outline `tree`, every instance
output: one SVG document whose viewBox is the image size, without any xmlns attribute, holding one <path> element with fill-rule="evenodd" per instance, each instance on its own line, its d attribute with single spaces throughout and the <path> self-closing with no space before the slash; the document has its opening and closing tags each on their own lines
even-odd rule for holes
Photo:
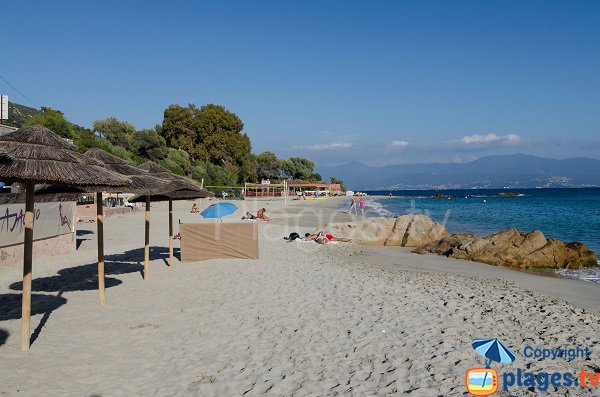
<svg viewBox="0 0 600 397">
<path fill-rule="evenodd" d="M 256 169 L 257 175 L 257 180 L 268 179 L 277 179 L 281 178 L 282 168 L 282 163 L 277 157 L 275 153 L 268 151 L 264 151 L 257 155 L 255 158 L 257 165 Z"/>
<path fill-rule="evenodd" d="M 191 174 L 192 178 L 198 181 L 205 180 L 205 183 L 209 181 L 208 174 L 208 167 L 206 163 L 200 160 L 196 160 L 192 165 L 191 170 Z"/>
<path fill-rule="evenodd" d="M 131 145 L 136 148 L 137 155 L 150 159 L 154 161 L 165 158 L 168 154 L 165 138 L 159 135 L 158 131 L 160 127 L 158 126 L 153 129 L 144 129 L 135 133 L 135 142 Z"/>
<path fill-rule="evenodd" d="M 318 173 L 313 173 L 309 178 L 308 180 L 311 182 L 321 182 L 322 180 L 322 178 L 320 174 Z"/>
<path fill-rule="evenodd" d="M 30 126 L 38 124 L 42 125 L 59 135 L 65 138 L 74 139 L 76 134 L 73 124 L 64 118 L 64 114 L 62 112 L 46 107 L 42 107 L 42 113 L 32 117 L 26 120 L 24 126 Z"/>
<path fill-rule="evenodd" d="M 171 161 L 178 165 L 182 170 L 186 173 L 190 172 L 191 167 L 191 163 L 189 155 L 187 152 L 181 149 L 168 148 L 168 154 L 166 159 Z"/>
<path fill-rule="evenodd" d="M 183 176 L 185 175 L 185 173 L 182 167 L 181 167 L 174 161 L 172 159 L 166 158 L 167 159 L 158 160 L 158 164 L 166 168 L 173 173 Z"/>
<path fill-rule="evenodd" d="M 346 189 L 343 181 L 334 177 L 330 177 L 330 183 L 333 184 L 339 184 L 342 191 L 345 191 Z"/>
<path fill-rule="evenodd" d="M 215 186 L 232 186 L 236 184 L 236 177 L 233 175 L 226 169 L 210 163 L 208 163 L 207 166 L 208 179 L 207 184 Z"/>
<path fill-rule="evenodd" d="M 195 105 L 191 104 L 186 107 L 182 107 L 178 105 L 172 105 L 165 109 L 161 133 L 165 140 L 168 146 L 182 149 L 187 151 L 193 158 L 197 157 L 197 146 L 200 142 L 198 130 L 194 117 L 198 110 Z"/>
<path fill-rule="evenodd" d="M 199 159 L 205 162 L 226 168 L 229 177 L 233 177 L 240 182 L 256 179 L 256 167 L 251 154 L 251 145 L 249 137 L 241 132 L 243 128 L 243 123 L 238 116 L 221 106 L 210 104 L 199 108 L 191 104 L 184 108 L 178 105 L 173 105 L 165 109 L 162 129 L 161 133 L 169 146 L 183 150 L 189 153 L 191 162 Z"/>
<path fill-rule="evenodd" d="M 93 147 L 101 147 L 108 142 L 104 141 L 105 140 L 100 141 L 96 135 L 89 129 L 74 125 L 75 132 L 74 143 L 78 148 L 81 153 L 85 152 Z"/>
<path fill-rule="evenodd" d="M 94 133 L 98 134 L 98 136 L 106 138 L 111 144 L 119 146 L 129 150 L 133 149 L 132 144 L 135 139 L 135 127 L 130 123 L 121 121 L 113 117 L 111 117 L 106 119 L 94 121 L 92 129 Z"/>
<path fill-rule="evenodd" d="M 296 180 L 304 180 L 309 181 L 314 175 L 314 171 L 315 163 L 311 160 L 306 158 L 300 157 L 292 157 L 287 160 L 283 160 L 283 171 L 286 177 Z"/>
<path fill-rule="evenodd" d="M 194 113 L 196 123 L 201 140 L 211 135 L 219 133 L 240 134 L 243 129 L 244 125 L 240 118 L 234 113 L 229 111 L 223 106 L 210 104 L 203 106 Z"/>
</svg>

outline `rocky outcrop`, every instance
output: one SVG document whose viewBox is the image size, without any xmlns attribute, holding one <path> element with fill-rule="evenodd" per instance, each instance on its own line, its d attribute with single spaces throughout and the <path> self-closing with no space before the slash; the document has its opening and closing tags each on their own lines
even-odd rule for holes
<svg viewBox="0 0 600 397">
<path fill-rule="evenodd" d="M 530 233 L 521 233 L 514 229 L 508 229 L 484 238 L 473 234 L 454 234 L 422 246 L 413 251 L 417 253 L 434 253 L 450 257 L 475 261 L 489 264 L 523 268 L 570 268 L 574 269 L 597 266 L 596 255 L 583 244 L 575 242 L 566 243 L 556 239 L 546 239 L 542 232 L 537 230 Z"/>
<path fill-rule="evenodd" d="M 326 231 L 336 236 L 350 238 L 360 243 L 366 244 L 377 245 L 411 247 L 420 247 L 432 243 L 449 236 L 444 226 L 431 220 L 427 215 L 405 215 L 395 218 L 369 218 L 356 222 L 329 225 Z"/>
</svg>

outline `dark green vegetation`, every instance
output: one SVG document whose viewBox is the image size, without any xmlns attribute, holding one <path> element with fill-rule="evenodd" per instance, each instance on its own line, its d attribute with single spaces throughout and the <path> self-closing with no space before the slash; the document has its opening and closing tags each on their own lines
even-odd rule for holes
<svg viewBox="0 0 600 397">
<path fill-rule="evenodd" d="M 244 125 L 238 116 L 221 106 L 210 104 L 201 107 L 191 104 L 186 107 L 171 105 L 164 112 L 163 124 L 150 129 L 137 130 L 131 123 L 113 118 L 95 120 L 91 130 L 69 122 L 61 111 L 43 107 L 40 111 L 10 102 L 8 125 L 19 127 L 41 124 L 62 136 L 72 140 L 82 153 L 93 147 L 97 147 L 137 165 L 149 159 L 154 161 L 177 174 L 191 177 L 199 181 L 204 179 L 205 185 L 222 186 L 238 186 L 246 182 L 258 182 L 262 179 L 269 179 L 273 182 L 289 179 L 316 182 L 321 180 L 321 176 L 314 172 L 315 162 L 301 157 L 294 157 L 285 160 L 279 159 L 273 152 L 263 152 L 257 155 L 251 153 L 251 145 L 250 138 L 242 132 Z"/>
</svg>

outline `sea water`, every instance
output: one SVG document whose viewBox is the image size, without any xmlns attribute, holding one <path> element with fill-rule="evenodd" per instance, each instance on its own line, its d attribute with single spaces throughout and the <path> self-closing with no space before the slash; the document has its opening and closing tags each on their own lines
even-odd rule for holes
<svg viewBox="0 0 600 397">
<path fill-rule="evenodd" d="M 542 231 L 547 238 L 557 238 L 566 242 L 576 241 L 586 244 L 588 248 L 600 255 L 600 188 L 528 189 L 509 190 L 520 195 L 516 197 L 498 197 L 497 193 L 506 193 L 508 190 L 479 190 L 475 189 L 438 191 L 426 190 L 388 191 L 368 191 L 369 197 L 366 201 L 366 216 L 395 216 L 407 214 L 426 214 L 436 221 L 445 225 L 450 233 L 467 232 L 482 235 L 489 235 L 507 228 L 515 228 L 523 232 L 529 232 L 537 229 Z M 600 283 L 600 267 L 580 270 L 562 270 L 558 271 L 562 276 L 587 280 Z M 451 198 L 431 198 L 438 194 L 449 196 Z M 393 197 L 388 199 L 390 192 Z"/>
</svg>

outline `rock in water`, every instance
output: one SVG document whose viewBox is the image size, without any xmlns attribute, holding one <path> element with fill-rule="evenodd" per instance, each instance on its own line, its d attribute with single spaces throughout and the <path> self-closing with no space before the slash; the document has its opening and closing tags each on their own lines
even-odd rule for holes
<svg viewBox="0 0 600 397">
<path fill-rule="evenodd" d="M 444 226 L 432 220 L 427 215 L 406 215 L 395 218 L 367 218 L 362 221 L 339 224 L 332 224 L 327 227 L 328 232 L 336 236 L 350 238 L 358 242 L 365 244 L 390 246 L 419 247 L 439 240 L 449 236 Z"/>
<path fill-rule="evenodd" d="M 554 239 L 546 239 L 542 232 L 537 230 L 530 233 L 521 233 L 514 229 L 508 229 L 490 236 L 482 237 L 471 234 L 455 234 L 445 237 L 440 240 L 419 247 L 412 252 L 421 253 L 434 253 L 450 257 L 475 261 L 489 264 L 523 268 L 565 268 L 576 269 L 587 267 L 597 266 L 596 255 L 583 244 L 574 242 L 567 243 Z"/>
</svg>

